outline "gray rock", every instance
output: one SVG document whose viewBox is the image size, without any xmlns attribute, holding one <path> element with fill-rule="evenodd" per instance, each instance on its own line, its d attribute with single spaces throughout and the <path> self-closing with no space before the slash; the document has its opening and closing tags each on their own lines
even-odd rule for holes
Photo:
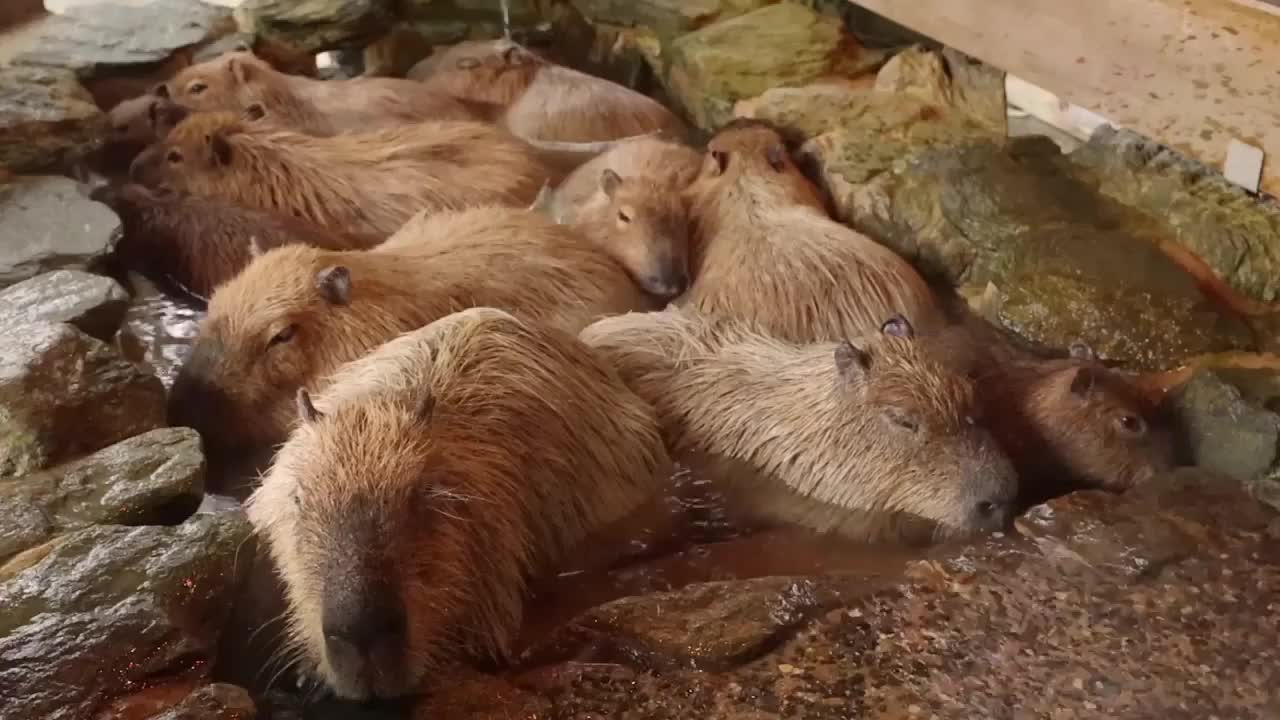
<svg viewBox="0 0 1280 720">
<path fill-rule="evenodd" d="M 92 453 L 122 440 L 164 425 L 165 413 L 165 392 L 159 380 L 123 359 L 114 348 L 66 324 L 27 325 L 8 332 L 0 356 L 0 478 L 24 475 Z"/>
<path fill-rule="evenodd" d="M 20 177 L 8 186 L 0 186 L 0 286 L 8 285 L 54 269 L 72 267 L 85 267 L 108 252 L 121 225 L 119 218 L 106 206 L 91 200 L 82 194 L 74 181 L 64 176 Z"/>
<path fill-rule="evenodd" d="M 301 51 L 313 53 L 345 47 L 359 47 L 374 41 L 386 33 L 396 23 L 396 3 L 392 0 L 247 0 L 236 12 L 242 28 L 257 35 Z"/>
<path fill-rule="evenodd" d="M 110 342 L 121 325 L 128 307 L 129 294 L 119 283 L 108 277 L 72 270 L 60 270 L 37 276 L 0 291 L 0 330 L 36 323 L 68 322 L 93 338 Z"/>
<path fill-rule="evenodd" d="M 1171 394 L 1168 401 L 1183 427 L 1188 449 L 1196 465 L 1247 484 L 1259 479 L 1276 466 L 1277 456 L 1280 451 L 1280 416 L 1248 400 L 1240 390 L 1214 371 L 1203 371 L 1197 373 L 1184 385 Z"/>
<path fill-rule="evenodd" d="M 67 158 L 91 151 L 98 144 L 108 128 L 108 121 L 87 90 L 78 82 L 74 73 L 63 69 L 24 67 L 0 67 L 0 165 L 14 172 L 38 172 L 54 167 Z M 5 238 L 0 243 L 0 257 L 5 253 L 12 240 Z M 5 209 L 0 215 L 7 217 L 11 210 Z"/>
<path fill-rule="evenodd" d="M 631 27 L 640 27 L 674 35 L 686 33 L 717 21 L 755 10 L 768 4 L 767 0 L 571 0 L 574 7 L 590 20 L 596 22 Z"/>
<path fill-rule="evenodd" d="M 204 486 L 205 464 L 198 433 L 186 428 L 161 428 L 123 441 L 80 460 L 0 484 L 0 515 L 19 519 L 0 529 L 0 561 L 50 539 L 54 536 L 93 525 L 134 525 L 175 524 L 187 518 L 201 503 Z"/>
<path fill-rule="evenodd" d="M 176 706 L 159 714 L 152 716 L 149 720 L 253 720 L 258 716 L 254 702 L 246 690 L 237 686 L 223 683 L 215 683 L 198 688 Z"/>
<path fill-rule="evenodd" d="M 177 680 L 196 681 L 207 678 L 240 581 L 237 557 L 250 535 L 250 526 L 241 512 L 212 516 L 203 515 L 176 527 L 92 527 L 60 538 L 43 547 L 37 559 L 26 558 L 22 568 L 0 568 L 0 697 L 4 697 L 4 717 L 52 720 L 82 720 L 140 689 Z"/>
<path fill-rule="evenodd" d="M 165 61 L 177 50 L 203 44 L 235 30 L 230 8 L 192 0 L 155 0 L 142 6 L 134 4 L 94 3 L 68 8 L 65 13 L 41 18 L 34 46 L 14 56 L 14 64 L 57 67 L 71 69 L 83 80 L 114 72 Z"/>
</svg>

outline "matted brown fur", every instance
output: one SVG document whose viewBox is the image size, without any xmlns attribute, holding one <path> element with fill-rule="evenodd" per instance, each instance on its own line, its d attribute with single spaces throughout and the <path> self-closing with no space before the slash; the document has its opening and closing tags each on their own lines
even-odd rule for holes
<svg viewBox="0 0 1280 720">
<path fill-rule="evenodd" d="M 674 138 L 682 138 L 687 131 L 682 121 L 657 101 L 621 85 L 551 62 L 516 44 L 502 40 L 463 43 L 429 58 L 410 71 L 409 77 L 422 80 L 423 85 L 444 94 L 506 108 L 499 121 L 516 135 L 533 139 L 578 142 L 613 140 L 663 130 Z"/>
<path fill-rule="evenodd" d="M 431 120 L 472 120 L 485 119 L 477 107 L 407 79 L 362 77 L 348 80 L 322 80 L 279 72 L 250 52 L 233 52 L 182 70 L 157 91 L 193 109 L 208 111 L 245 111 L 253 102 L 262 104 L 288 127 L 307 134 L 330 135 L 346 132 L 363 132 Z"/>
<path fill-rule="evenodd" d="M 450 313 L 474 306 L 493 306 L 575 332 L 602 315 L 651 308 L 653 302 L 632 281 L 623 268 L 574 231 L 528 211 L 485 207 L 415 218 L 390 240 L 370 251 L 334 252 L 296 245 L 268 251 L 215 293 L 189 358 L 175 380 L 170 403 L 171 423 L 194 427 L 217 449 L 267 446 L 283 439 L 294 418 L 293 393 L 300 387 L 317 390 L 332 371 L 398 334 L 423 326 Z M 340 267 L 349 278 L 347 298 L 326 296 L 322 277 Z"/>
<path fill-rule="evenodd" d="M 828 217 L 817 188 L 795 166 L 779 133 L 763 123 L 738 121 L 711 140 L 701 172 L 687 191 L 692 223 L 693 283 L 682 303 L 713 316 L 737 318 L 752 322 L 777 337 L 799 342 L 835 340 L 876 331 L 886 317 L 900 312 L 922 333 L 943 324 L 943 314 L 930 288 L 911 265 L 891 250 Z"/>
<path fill-rule="evenodd" d="M 315 400 L 316 418 L 299 424 L 247 506 L 249 518 L 266 542 L 288 592 L 290 632 L 306 663 L 342 697 L 395 696 L 417 691 L 452 665 L 472 659 L 508 661 L 521 622 L 528 579 L 557 568 L 588 535 L 628 513 L 661 487 L 671 469 L 651 406 L 630 392 L 605 363 L 570 335 L 487 307 L 458 312 L 389 343 L 338 371 L 331 386 Z M 356 617 L 388 606 L 403 614 L 404 632 L 365 657 L 373 660 L 364 680 L 352 671 L 349 654 L 334 664 L 324 619 L 336 615 L 331 603 L 339 603 Z"/>
<path fill-rule="evenodd" d="M 579 337 L 610 359 L 629 386 L 656 406 L 673 458 L 708 464 L 716 478 L 753 486 L 776 498 L 778 491 L 848 513 L 884 518 L 884 522 L 858 527 L 836 513 L 796 515 L 777 503 L 760 503 L 756 510 L 778 519 L 812 523 L 818 528 L 874 537 L 894 520 L 910 526 L 914 520 L 926 520 L 933 540 L 1001 527 L 1008 518 L 1017 488 L 1014 470 L 988 431 L 977 424 L 980 411 L 971 382 L 925 356 L 914 338 L 881 332 L 842 343 L 793 344 L 765 336 L 741 323 L 711 320 L 671 308 L 658 313 L 634 313 L 604 319 L 586 328 Z"/>
<path fill-rule="evenodd" d="M 187 193 L 294 215 L 336 230 L 389 235 L 419 211 L 457 209 L 484 203 L 527 207 L 544 184 L 557 176 L 542 163 L 535 149 L 497 128 L 477 122 L 425 122 L 415 126 L 321 138 L 294 132 L 250 128 L 233 113 L 195 113 L 181 122 L 162 140 L 139 155 L 130 170 L 134 178 L 150 186 L 165 185 Z"/>
<path fill-rule="evenodd" d="M 653 137 L 641 137 L 621 141 L 611 149 L 579 167 L 555 190 L 548 210 L 558 222 L 574 225 L 624 264 L 643 288 L 661 298 L 672 298 L 684 292 L 688 285 L 689 223 L 687 207 L 681 194 L 696 174 L 701 163 L 701 154 L 687 146 Z"/>
<path fill-rule="evenodd" d="M 253 258 L 252 244 L 263 250 L 298 243 L 331 250 L 364 249 L 378 244 L 384 238 L 377 236 L 357 236 L 331 233 L 304 220 L 274 212 L 241 207 L 214 200 L 149 189 L 135 183 L 105 185 L 91 192 L 91 198 L 111 207 L 122 220 L 123 233 L 112 254 L 123 267 L 140 272 L 161 284 L 173 284 L 206 300 L 216 288 L 240 272 Z"/>
</svg>

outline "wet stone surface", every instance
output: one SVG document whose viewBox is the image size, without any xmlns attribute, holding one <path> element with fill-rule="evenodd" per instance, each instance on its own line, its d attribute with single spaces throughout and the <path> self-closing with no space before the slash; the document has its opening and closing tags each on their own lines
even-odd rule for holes
<svg viewBox="0 0 1280 720">
<path fill-rule="evenodd" d="M 374 41 L 395 22 L 395 3 L 388 0 L 248 0 L 236 11 L 245 27 L 261 37 L 265 37 L 295 49 L 314 53 L 345 46 L 357 46 Z"/>
<path fill-rule="evenodd" d="M 198 516 L 182 526 L 127 528 L 115 526 L 94 527 L 68 535 L 18 556 L 0 570 L 0 693 L 15 716 L 53 720 L 82 720 L 113 701 L 148 687 L 183 682 L 198 683 L 207 677 L 217 641 L 225 625 L 238 584 L 236 558 L 251 531 L 242 513 Z"/>
<path fill-rule="evenodd" d="M 17 172 L 42 171 L 56 165 L 62 158 L 89 151 L 97 145 L 108 126 L 107 118 L 94 103 L 88 91 L 80 85 L 73 72 L 56 68 L 0 67 L 0 165 Z M 0 250 L 0 285 L 5 282 L 3 275 L 8 250 Z M 6 249 L 17 241 L 6 239 L 0 246 Z M 15 211 L 8 207 L 1 211 L 6 216 Z M 7 192 L 0 186 L 0 194 Z"/>
<path fill-rule="evenodd" d="M 198 688 L 176 706 L 156 715 L 152 716 L 151 720 L 254 720 L 258 715 L 254 702 L 247 691 L 234 685 L 215 683 Z"/>
<path fill-rule="evenodd" d="M 0 515 L 10 518 L 0 532 L 0 561 L 61 534 L 96 524 L 136 525 L 179 523 L 201 504 L 205 473 L 205 465 L 198 434 L 188 428 L 161 428 L 123 441 L 80 460 L 0 484 Z"/>
<path fill-rule="evenodd" d="M 111 278 L 79 271 L 61 270 L 40 275 L 0 291 L 0 330 L 37 323 L 63 322 L 70 323 L 86 334 L 105 342 L 110 342 L 122 323 L 129 304 L 129 295 L 122 286 Z"/>
<path fill-rule="evenodd" d="M 106 206 L 88 199 L 70 178 L 51 176 L 22 177 L 7 185 L 0 184 L 0 286 L 6 286 L 54 269 L 86 267 L 109 251 L 121 226 L 119 218 Z"/>
</svg>

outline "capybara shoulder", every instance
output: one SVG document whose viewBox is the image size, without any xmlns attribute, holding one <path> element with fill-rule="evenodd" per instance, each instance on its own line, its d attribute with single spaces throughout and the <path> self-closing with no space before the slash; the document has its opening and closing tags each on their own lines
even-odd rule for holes
<svg viewBox="0 0 1280 720">
<path fill-rule="evenodd" d="M 559 566 L 573 549 L 600 528 L 626 515 L 660 487 L 670 468 L 651 406 L 633 394 L 597 355 L 569 334 L 488 307 L 456 313 L 390 342 L 339 370 L 328 389 L 313 399 L 304 391 L 298 397 L 299 422 L 247 506 L 250 520 L 265 540 L 288 593 L 290 634 L 305 663 L 339 695 L 351 698 L 392 697 L 420 691 L 449 665 L 470 660 L 508 660 L 520 625 L 527 581 Z"/>
<path fill-rule="evenodd" d="M 816 187 L 796 167 L 781 136 L 768 125 L 755 121 L 733 125 L 710 140 L 700 173 L 687 190 L 690 204 L 693 283 L 682 302 L 703 313 L 745 320 L 779 337 L 797 342 L 830 341 L 875 332 L 885 316 L 900 313 L 924 333 L 944 322 L 943 312 L 927 283 L 908 262 L 883 245 L 829 218 Z"/>
<path fill-rule="evenodd" d="M 629 386 L 656 407 L 669 445 L 677 459 L 706 460 L 732 468 L 728 481 L 741 484 L 745 467 L 758 490 L 774 497 L 783 494 L 841 511 L 801 517 L 764 502 L 759 511 L 776 519 L 823 524 L 819 529 L 878 535 L 884 526 L 924 528 L 928 538 L 939 539 L 1000 527 L 1008 520 L 1017 488 L 1014 470 L 987 430 L 976 423 L 981 411 L 970 381 L 928 358 L 918 345 L 909 322 L 897 314 L 886 321 L 878 333 L 835 343 L 794 344 L 769 337 L 750 325 L 669 309 L 660 313 L 636 313 L 603 319 L 584 330 L 579 337 L 610 359 Z M 865 527 L 853 527 L 840 513 L 872 514 L 879 522 Z"/>
</svg>

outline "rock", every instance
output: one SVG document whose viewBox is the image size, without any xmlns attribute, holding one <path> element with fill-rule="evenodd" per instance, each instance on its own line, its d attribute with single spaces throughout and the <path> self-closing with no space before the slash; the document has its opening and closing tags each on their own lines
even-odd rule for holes
<svg viewBox="0 0 1280 720">
<path fill-rule="evenodd" d="M 17 520 L 0 529 L 0 561 L 46 541 L 54 536 L 93 525 L 146 525 L 179 523 L 193 513 L 201 503 L 204 488 L 205 466 L 199 435 L 188 428 L 161 428 L 123 441 L 80 460 L 0 484 L 0 514 Z"/>
<path fill-rule="evenodd" d="M 1251 299 L 1267 303 L 1280 302 L 1280 205 L 1273 200 L 1259 199 L 1225 180 L 1219 172 L 1134 133 L 1105 126 L 1097 130 L 1089 142 L 1071 154 L 1071 160 L 1087 172 L 1104 194 L 1149 213 L 1159 222 L 1167 236 L 1196 255 L 1233 288 Z"/>
<path fill-rule="evenodd" d="M 145 687 L 206 680 L 238 586 L 237 558 L 252 532 L 242 512 L 212 516 L 203 515 L 177 527 L 92 527 L 57 539 L 39 561 L 5 579 L 0 590 L 0 694 L 16 717 L 74 720 L 95 716 L 96 711 Z"/>
<path fill-rule="evenodd" d="M 70 7 L 60 14 L 48 16 L 40 21 L 36 43 L 26 51 L 16 53 L 14 64 L 48 66 L 73 70 L 82 80 L 104 75 L 143 69 L 147 66 L 167 61 L 177 50 L 197 47 L 235 30 L 230 8 L 197 0 L 154 0 L 142 6 L 125 3 L 95 3 Z"/>
<path fill-rule="evenodd" d="M 108 128 L 107 117 L 94 103 L 93 98 L 70 71 L 51 68 L 13 67 L 0 67 L 0 165 L 16 172 L 38 172 L 57 166 L 69 157 L 91 151 L 105 134 Z M 7 238 L 0 242 L 0 256 L 11 243 Z M 1 214 L 7 217 L 12 210 L 7 208 Z"/>
<path fill-rule="evenodd" d="M 733 103 L 741 99 L 755 97 L 774 87 L 804 85 L 827 76 L 855 76 L 879 62 L 880 53 L 865 53 L 853 37 L 846 33 L 838 20 L 821 16 L 799 4 L 784 3 L 768 6 L 740 16 L 718 22 L 676 39 L 670 45 L 670 68 L 667 76 L 669 92 L 700 128 L 713 129 L 731 118 Z"/>
<path fill-rule="evenodd" d="M 7 186 L 0 186 L 0 286 L 8 285 L 54 269 L 70 267 L 86 267 L 109 251 L 121 226 L 119 219 L 107 206 L 88 199 L 70 178 L 51 176 L 21 178 Z"/>
<path fill-rule="evenodd" d="M 27 325 L 8 332 L 4 348 L 0 352 L 0 478 L 25 475 L 105 448 L 126 438 L 160 427 L 165 421 L 165 392 L 159 380 L 122 359 L 113 348 L 65 324 Z"/>
<path fill-rule="evenodd" d="M 1191 460 L 1199 466 L 1247 484 L 1257 480 L 1276 467 L 1280 445 L 1280 416 L 1251 401 L 1217 372 L 1203 371 L 1196 374 L 1184 385 L 1171 394 L 1168 400 L 1183 429 Z M 1278 375 L 1264 372 L 1274 382 Z"/>
<path fill-rule="evenodd" d="M 197 689 L 175 707 L 153 716 L 150 720 L 255 720 L 257 712 L 254 702 L 246 690 L 236 686 L 223 683 L 215 683 Z"/>
<path fill-rule="evenodd" d="M 969 294 L 985 293 L 986 315 L 1030 341 L 1063 349 L 1078 339 L 1092 346 L 1104 360 L 1139 369 L 1167 369 L 1194 355 L 1252 347 L 1253 340 L 1247 326 L 1233 315 L 1220 310 L 1203 295 L 1196 280 L 1160 249 L 1160 227 L 1149 217 L 1099 194 L 1091 183 L 1072 174 L 1072 166 L 1048 138 L 1020 138 L 1009 143 L 973 142 L 962 145 L 926 147 L 896 162 L 893 169 L 860 184 L 849 183 L 836 201 L 844 219 L 914 262 L 927 275 L 943 280 Z"/>
<path fill-rule="evenodd" d="M 981 123 L 994 134 L 1003 135 L 1007 133 L 1007 108 L 1004 90 L 1004 73 L 949 48 L 940 52 L 928 50 L 916 46 L 895 54 L 877 74 L 875 89 L 883 93 L 911 93 L 935 106 L 955 108 Z"/>
<path fill-rule="evenodd" d="M 760 8 L 770 4 L 769 0 L 571 0 L 573 6 L 592 22 L 628 27 L 643 27 L 666 35 L 680 35 L 721 20 L 737 16 Z"/>
<path fill-rule="evenodd" d="M 109 343 L 122 323 L 129 304 L 129 295 L 121 285 L 111 278 L 73 270 L 60 270 L 37 276 L 0 291 L 0 330 L 28 324 L 65 322 L 73 325 L 90 336 Z"/>
<path fill-rule="evenodd" d="M 390 0 L 248 0 L 235 11 L 242 29 L 286 46 L 312 54 L 345 47 L 359 47 L 377 40 L 395 23 L 397 3 Z"/>
</svg>

